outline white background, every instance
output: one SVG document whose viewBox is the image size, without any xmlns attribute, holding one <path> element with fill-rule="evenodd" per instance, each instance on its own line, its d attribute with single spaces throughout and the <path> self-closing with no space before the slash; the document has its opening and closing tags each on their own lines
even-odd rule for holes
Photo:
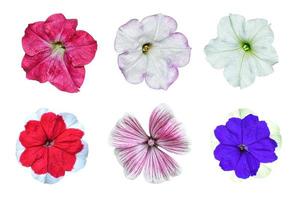
<svg viewBox="0 0 300 200">
<path fill-rule="evenodd" d="M 0 101 L 0 199 L 128 199 L 132 200 L 165 199 L 232 199 L 236 200 L 261 199 L 299 198 L 300 140 L 299 119 L 300 103 L 300 67 L 299 63 L 300 51 L 300 13 L 297 1 L 227 0 L 190 1 L 160 0 L 119 0 L 98 1 L 86 0 L 33 0 L 7 1 L 1 0 L 0 11 L 1 18 L 0 47 L 1 68 L 0 77 L 1 94 Z M 114 40 L 118 27 L 133 18 L 141 18 L 158 13 L 168 14 L 178 21 L 178 30 L 186 35 L 192 48 L 192 54 L 190 64 L 180 70 L 179 79 L 166 92 L 148 88 L 146 84 L 134 85 L 127 83 L 117 66 L 117 55 L 114 50 Z M 117 161 L 109 142 L 110 131 L 118 120 L 127 112 L 134 114 L 147 130 L 149 116 L 152 110 L 160 103 L 166 103 L 171 107 L 179 121 L 183 122 L 188 137 L 192 144 L 190 153 L 182 156 L 175 156 L 182 169 L 181 175 L 161 184 L 151 184 L 146 182 L 142 176 L 133 181 L 124 177 L 122 168 Z M 98 42 L 99 47 L 94 60 L 86 66 L 87 74 L 80 92 L 76 94 L 63 93 L 49 84 L 40 84 L 35 81 L 26 80 L 25 74 L 20 65 L 24 54 L 21 44 L 21 40 L 28 23 L 45 20 L 50 14 L 62 12 L 68 18 L 76 18 L 80 21 L 78 28 L 88 31 Z M 86 167 L 77 173 L 69 174 L 58 183 L 53 185 L 45 185 L 33 179 L 29 171 L 18 163 L 15 156 L 15 144 L 27 116 L 41 107 L 47 107 L 56 112 L 73 112 L 84 125 L 86 131 L 85 140 L 89 143 L 90 151 Z M 243 90 L 231 87 L 225 80 L 221 71 L 213 69 L 206 61 L 203 49 L 210 39 L 216 37 L 218 20 L 229 13 L 244 15 L 247 19 L 256 18 L 265 18 L 271 23 L 275 36 L 274 46 L 279 54 L 279 63 L 274 66 L 275 72 L 267 77 L 257 79 L 253 85 Z M 229 172 L 222 172 L 212 154 L 211 135 L 215 127 L 225 120 L 228 113 L 241 107 L 246 107 L 256 112 L 263 119 L 271 120 L 280 125 L 283 138 L 283 144 L 278 160 L 272 167 L 272 174 L 265 179 L 250 178 L 245 181 L 233 181 Z"/>
</svg>

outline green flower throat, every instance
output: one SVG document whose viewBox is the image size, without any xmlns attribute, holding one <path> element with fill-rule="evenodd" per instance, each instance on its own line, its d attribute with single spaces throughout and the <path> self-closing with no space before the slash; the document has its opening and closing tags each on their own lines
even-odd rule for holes
<svg viewBox="0 0 300 200">
<path fill-rule="evenodd" d="M 251 52 L 251 44 L 248 42 L 242 41 L 241 44 L 241 48 L 246 52 Z"/>
<path fill-rule="evenodd" d="M 64 53 L 66 49 L 62 42 L 58 42 L 60 41 L 56 42 L 53 42 L 52 45 L 52 50 L 53 52 L 63 54 Z"/>
</svg>

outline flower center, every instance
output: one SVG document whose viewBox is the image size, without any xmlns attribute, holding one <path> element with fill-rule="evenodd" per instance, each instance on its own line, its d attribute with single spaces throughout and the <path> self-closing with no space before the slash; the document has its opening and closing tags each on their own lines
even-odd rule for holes
<svg viewBox="0 0 300 200">
<path fill-rule="evenodd" d="M 64 53 L 66 49 L 62 42 L 58 41 L 54 42 L 52 44 L 52 52 L 55 53 L 63 54 Z"/>
<path fill-rule="evenodd" d="M 148 145 L 152 147 L 153 146 L 155 145 L 155 140 L 151 138 L 149 138 L 147 144 L 148 142 Z"/>
<path fill-rule="evenodd" d="M 242 144 L 238 146 L 240 147 L 239 148 L 241 152 L 244 152 L 248 150 L 248 147 L 246 145 Z"/>
<path fill-rule="evenodd" d="M 145 43 L 144 45 L 143 43 L 142 50 L 143 54 L 147 54 L 151 48 L 152 46 L 152 44 L 150 43 Z"/>
<path fill-rule="evenodd" d="M 51 147 L 52 146 L 54 142 L 51 140 L 47 139 L 44 145 L 46 147 Z"/>
<path fill-rule="evenodd" d="M 246 42 L 242 42 L 241 45 L 244 51 L 247 52 L 251 51 L 251 47 L 250 43 Z"/>
</svg>

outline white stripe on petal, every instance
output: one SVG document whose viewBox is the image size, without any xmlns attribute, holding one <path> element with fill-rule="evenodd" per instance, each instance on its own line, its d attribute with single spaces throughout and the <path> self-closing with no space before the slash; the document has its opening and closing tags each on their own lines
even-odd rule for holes
<svg viewBox="0 0 300 200">
<path fill-rule="evenodd" d="M 169 180 L 171 176 L 172 177 L 179 175 L 180 171 L 179 167 L 176 161 L 168 155 L 159 149 L 155 147 L 154 147 L 149 150 L 146 161 L 144 171 L 144 175 L 147 181 L 151 183 L 160 183 Z"/>
<path fill-rule="evenodd" d="M 16 147 L 16 156 L 18 161 L 19 161 L 21 154 L 25 151 L 25 147 L 23 146 L 19 140 L 17 140 Z"/>
<path fill-rule="evenodd" d="M 76 161 L 73 167 L 72 172 L 75 172 L 81 169 L 85 166 L 87 157 L 88 157 L 88 150 L 89 152 L 88 144 L 84 141 L 82 140 L 83 145 L 83 149 L 78 153 L 76 155 Z"/>
<path fill-rule="evenodd" d="M 48 184 L 52 184 L 56 183 L 62 179 L 62 177 L 56 178 L 52 176 L 52 175 L 48 173 L 44 174 L 39 174 L 41 175 L 34 173 L 35 172 L 31 170 L 33 178 L 43 183 Z"/>
</svg>

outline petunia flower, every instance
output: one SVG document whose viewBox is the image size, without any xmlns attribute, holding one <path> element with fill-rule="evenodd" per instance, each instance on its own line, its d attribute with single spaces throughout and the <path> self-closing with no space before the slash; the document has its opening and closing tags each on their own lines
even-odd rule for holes
<svg viewBox="0 0 300 200">
<path fill-rule="evenodd" d="M 85 75 L 85 70 L 84 66 L 91 62 L 95 55 L 97 48 L 97 43 L 89 33 L 81 30 L 76 30 L 77 24 L 77 19 L 66 19 L 63 14 L 55 14 L 48 17 L 46 21 L 41 21 L 29 24 L 25 31 L 25 34 L 22 39 L 22 45 L 25 52 L 25 55 L 22 61 L 22 67 L 26 73 L 26 77 L 31 80 L 36 80 L 43 83 L 48 81 L 60 90 L 72 93 L 77 92 L 83 83 Z"/>
<path fill-rule="evenodd" d="M 214 68 L 219 69 L 224 68 L 224 75 L 226 79 L 232 86 L 237 87 L 244 88 L 250 85 L 254 82 L 256 76 L 265 76 L 270 74 L 274 71 L 272 66 L 278 62 L 278 57 L 276 52 L 272 45 L 274 38 L 270 25 L 265 19 L 253 19 L 246 21 L 244 17 L 239 15 L 230 15 L 221 19 L 218 26 L 218 37 L 210 41 L 208 45 L 205 47 L 205 51 L 208 61 Z"/>
<path fill-rule="evenodd" d="M 115 50 L 119 53 L 118 62 L 119 67 L 127 81 L 131 83 L 136 84 L 143 82 L 144 78 L 148 86 L 155 89 L 162 89 L 166 90 L 178 77 L 178 68 L 187 65 L 189 62 L 191 49 L 188 44 L 188 40 L 182 33 L 176 32 L 177 24 L 175 20 L 171 17 L 160 14 L 149 16 L 140 21 L 133 19 L 129 21 L 118 29 L 117 35 L 115 41 Z"/>
<path fill-rule="evenodd" d="M 242 114 L 242 117 L 231 117 L 225 125 L 217 126 L 214 132 L 216 137 L 219 142 L 218 146 L 215 148 L 214 153 L 215 158 L 220 161 L 219 166 L 225 171 L 235 171 L 235 175 L 239 178 L 245 179 L 257 175 L 260 168 L 263 168 L 264 163 L 270 163 L 276 161 L 278 158 L 275 151 L 280 143 L 280 138 L 273 135 L 279 135 L 279 133 L 273 134 L 271 132 L 271 125 L 265 121 L 260 121 L 257 115 L 249 114 Z M 240 113 L 245 113 L 243 109 L 240 109 Z M 261 172 L 262 174 L 266 172 Z"/>
<path fill-rule="evenodd" d="M 30 120 L 25 124 L 25 130 L 22 131 L 17 142 L 17 159 L 24 167 L 30 167 L 34 178 L 42 182 L 51 184 L 57 182 L 64 176 L 66 171 L 76 171 L 84 167 L 88 153 L 88 144 L 82 140 L 84 133 L 77 119 L 73 114 L 67 113 L 55 114 L 45 109 L 41 109 L 28 119 Z"/>
<path fill-rule="evenodd" d="M 146 180 L 152 183 L 159 183 L 167 180 L 171 177 L 175 176 L 179 174 L 179 167 L 176 161 L 166 153 L 169 152 L 177 154 L 181 154 L 188 151 L 188 143 L 178 122 L 176 120 L 171 112 L 165 106 L 159 106 L 152 112 L 149 123 L 149 136 L 143 129 L 138 120 L 134 117 L 129 115 L 122 118 L 116 125 L 112 133 L 112 143 L 115 148 L 115 152 L 118 159 L 123 167 L 126 176 L 131 179 L 135 179 L 143 170 Z"/>
</svg>

